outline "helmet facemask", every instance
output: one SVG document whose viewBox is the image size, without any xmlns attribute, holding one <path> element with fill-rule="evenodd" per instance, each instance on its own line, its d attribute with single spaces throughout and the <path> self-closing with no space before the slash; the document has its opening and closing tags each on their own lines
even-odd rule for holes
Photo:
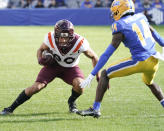
<svg viewBox="0 0 164 131">
<path fill-rule="evenodd" d="M 58 45 L 64 47 L 66 47 L 70 45 L 68 44 L 72 41 L 72 37 L 69 37 L 69 33 L 67 32 L 61 32 L 58 38 L 57 36 L 56 38 L 58 41 Z"/>
</svg>

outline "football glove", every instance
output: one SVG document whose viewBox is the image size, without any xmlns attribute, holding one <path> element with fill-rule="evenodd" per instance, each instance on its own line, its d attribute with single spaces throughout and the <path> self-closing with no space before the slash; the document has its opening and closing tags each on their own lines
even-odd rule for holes
<svg viewBox="0 0 164 131">
<path fill-rule="evenodd" d="M 91 73 L 84 81 L 80 83 L 80 87 L 83 88 L 87 87 L 86 86 L 90 87 L 91 81 L 92 81 L 94 77 Z"/>
</svg>

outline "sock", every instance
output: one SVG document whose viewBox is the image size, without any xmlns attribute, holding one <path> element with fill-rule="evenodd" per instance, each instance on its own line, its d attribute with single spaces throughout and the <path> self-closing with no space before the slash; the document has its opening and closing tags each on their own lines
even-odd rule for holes
<svg viewBox="0 0 164 131">
<path fill-rule="evenodd" d="M 72 89 L 72 93 L 68 100 L 68 103 L 74 103 L 75 101 L 81 94 L 78 93 Z"/>
<path fill-rule="evenodd" d="M 94 110 L 100 110 L 101 104 L 100 102 L 94 102 L 93 107 Z"/>
<path fill-rule="evenodd" d="M 25 94 L 25 90 L 23 90 L 19 95 L 17 98 L 12 104 L 9 108 L 11 112 L 12 111 L 13 112 L 18 106 L 22 104 L 29 99 L 31 98 Z"/>
<path fill-rule="evenodd" d="M 163 107 L 164 107 L 164 100 L 163 98 L 160 102 Z"/>
</svg>

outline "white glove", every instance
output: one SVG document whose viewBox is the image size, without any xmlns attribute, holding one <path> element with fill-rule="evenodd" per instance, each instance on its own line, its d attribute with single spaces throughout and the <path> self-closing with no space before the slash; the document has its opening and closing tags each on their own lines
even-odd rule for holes
<svg viewBox="0 0 164 131">
<path fill-rule="evenodd" d="M 94 77 L 91 73 L 81 84 L 80 82 L 80 87 L 83 88 L 87 87 L 86 86 L 90 87 L 91 81 L 92 81 Z"/>
</svg>

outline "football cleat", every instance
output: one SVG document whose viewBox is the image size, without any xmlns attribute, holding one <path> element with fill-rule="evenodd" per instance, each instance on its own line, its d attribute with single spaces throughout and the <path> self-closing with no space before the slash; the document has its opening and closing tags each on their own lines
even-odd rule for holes
<svg viewBox="0 0 164 131">
<path fill-rule="evenodd" d="M 90 108 L 86 110 L 78 111 L 77 114 L 83 116 L 93 116 L 95 118 L 99 118 L 101 115 L 101 113 L 99 109 L 98 111 L 93 109 L 93 108 L 90 107 Z"/>
<path fill-rule="evenodd" d="M 75 102 L 71 103 L 68 103 L 69 107 L 69 112 L 72 113 L 77 113 L 78 111 L 77 107 Z"/>
<path fill-rule="evenodd" d="M 9 115 L 13 113 L 10 108 L 5 108 L 1 111 L 3 112 L 0 112 L 0 115 Z"/>
</svg>

